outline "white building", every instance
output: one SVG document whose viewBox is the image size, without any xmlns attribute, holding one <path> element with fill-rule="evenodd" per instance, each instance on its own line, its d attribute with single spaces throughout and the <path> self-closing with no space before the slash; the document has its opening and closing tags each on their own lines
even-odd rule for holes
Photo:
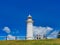
<svg viewBox="0 0 60 45">
<path fill-rule="evenodd" d="M 16 37 L 11 35 L 8 35 L 6 40 L 16 40 Z"/>
</svg>

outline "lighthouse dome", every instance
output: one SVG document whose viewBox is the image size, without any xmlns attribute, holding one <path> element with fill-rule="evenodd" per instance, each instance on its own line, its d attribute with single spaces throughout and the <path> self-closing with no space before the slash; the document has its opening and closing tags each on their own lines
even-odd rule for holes
<svg viewBox="0 0 60 45">
<path fill-rule="evenodd" d="M 32 17 L 29 13 L 28 19 L 32 19 Z"/>
</svg>

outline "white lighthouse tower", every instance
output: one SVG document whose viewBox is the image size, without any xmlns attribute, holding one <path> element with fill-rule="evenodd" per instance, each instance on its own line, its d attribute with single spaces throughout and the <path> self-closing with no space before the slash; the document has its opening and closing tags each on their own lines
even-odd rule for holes
<svg viewBox="0 0 60 45">
<path fill-rule="evenodd" d="M 26 38 L 27 36 L 26 40 L 33 40 L 33 23 L 32 16 L 29 14 L 27 21 L 27 35 Z"/>
</svg>

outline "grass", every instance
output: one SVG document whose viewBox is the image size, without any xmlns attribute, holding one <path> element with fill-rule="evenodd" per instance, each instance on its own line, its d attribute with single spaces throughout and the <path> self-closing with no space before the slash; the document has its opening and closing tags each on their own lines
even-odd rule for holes
<svg viewBox="0 0 60 45">
<path fill-rule="evenodd" d="M 42 40 L 9 40 L 11 41 L 8 40 L 0 41 L 0 45 L 60 45 L 60 39 L 46 39 Z"/>
</svg>

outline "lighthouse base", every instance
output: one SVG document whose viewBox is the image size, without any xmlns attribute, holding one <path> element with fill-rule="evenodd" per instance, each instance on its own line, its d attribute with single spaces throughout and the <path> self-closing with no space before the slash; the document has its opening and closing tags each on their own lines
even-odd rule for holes
<svg viewBox="0 0 60 45">
<path fill-rule="evenodd" d="M 33 40 L 35 38 L 31 37 L 27 37 L 26 40 Z"/>
</svg>

